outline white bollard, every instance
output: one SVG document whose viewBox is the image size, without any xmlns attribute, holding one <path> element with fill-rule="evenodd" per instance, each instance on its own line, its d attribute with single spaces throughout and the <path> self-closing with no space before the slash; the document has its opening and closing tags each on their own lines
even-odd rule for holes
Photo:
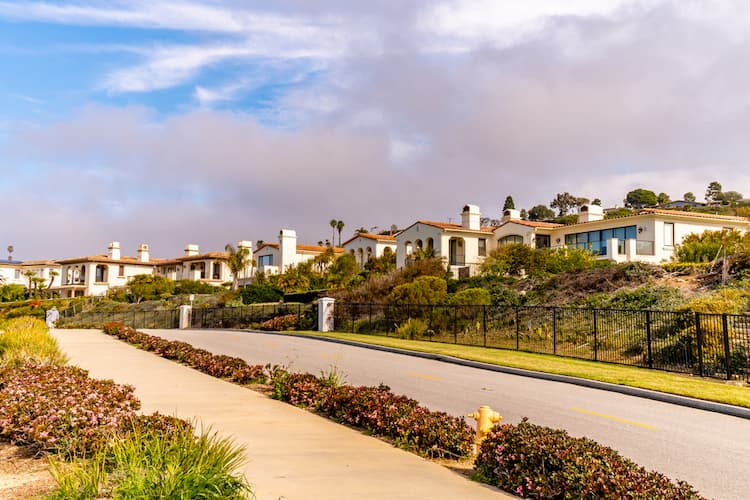
<svg viewBox="0 0 750 500">
<path fill-rule="evenodd" d="M 335 299 L 328 297 L 318 298 L 318 331 L 324 332 L 334 331 L 334 307 Z"/>
<path fill-rule="evenodd" d="M 189 305 L 182 305 L 179 309 L 179 329 L 186 329 L 190 328 L 191 324 L 191 315 L 192 307 Z"/>
</svg>

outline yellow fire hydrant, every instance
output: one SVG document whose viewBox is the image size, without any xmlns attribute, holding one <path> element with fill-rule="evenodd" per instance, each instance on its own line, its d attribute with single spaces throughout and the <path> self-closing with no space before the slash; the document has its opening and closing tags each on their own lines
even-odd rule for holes
<svg viewBox="0 0 750 500">
<path fill-rule="evenodd" d="M 494 425 L 502 420 L 502 416 L 497 412 L 493 410 L 488 406 L 484 405 L 485 406 L 480 406 L 479 410 L 466 416 L 469 418 L 475 419 L 477 423 L 475 442 L 475 453 L 477 452 L 481 443 Z"/>
</svg>

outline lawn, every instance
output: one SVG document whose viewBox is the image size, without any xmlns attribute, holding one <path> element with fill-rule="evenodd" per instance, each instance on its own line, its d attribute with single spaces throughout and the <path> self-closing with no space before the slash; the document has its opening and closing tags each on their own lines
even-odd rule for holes
<svg viewBox="0 0 750 500">
<path fill-rule="evenodd" d="M 308 336 L 318 336 L 448 356 L 502 366 L 575 377 L 661 392 L 750 408 L 750 388 L 727 384 L 718 380 L 608 363 L 587 361 L 550 355 L 529 353 L 509 350 L 402 339 L 364 334 L 304 331 L 290 333 Z"/>
</svg>

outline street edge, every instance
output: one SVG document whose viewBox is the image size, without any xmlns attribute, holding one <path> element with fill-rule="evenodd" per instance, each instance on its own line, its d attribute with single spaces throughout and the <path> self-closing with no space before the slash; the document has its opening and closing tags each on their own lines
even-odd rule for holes
<svg viewBox="0 0 750 500">
<path fill-rule="evenodd" d="M 553 374 L 503 366 L 469 360 L 438 354 L 428 353 L 347 340 L 321 336 L 269 331 L 243 330 L 252 333 L 269 334 L 322 341 L 347 345 L 391 353 L 439 361 L 447 363 L 514 375 L 575 385 L 618 393 L 701 410 L 713 412 L 750 420 L 750 408 L 747 408 L 644 389 L 563 375 Z"/>
</svg>

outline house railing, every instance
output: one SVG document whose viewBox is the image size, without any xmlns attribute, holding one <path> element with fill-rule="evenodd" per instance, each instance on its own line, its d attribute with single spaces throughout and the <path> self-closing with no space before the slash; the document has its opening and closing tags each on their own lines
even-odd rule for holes
<svg viewBox="0 0 750 500">
<path fill-rule="evenodd" d="M 750 380 L 750 315 L 739 315 L 665 311 L 565 308 L 561 307 L 512 307 L 437 305 L 398 305 L 367 303 L 337 303 L 335 310 L 335 330 L 366 334 L 381 334 L 421 340 L 542 353 L 727 379 Z"/>
</svg>

